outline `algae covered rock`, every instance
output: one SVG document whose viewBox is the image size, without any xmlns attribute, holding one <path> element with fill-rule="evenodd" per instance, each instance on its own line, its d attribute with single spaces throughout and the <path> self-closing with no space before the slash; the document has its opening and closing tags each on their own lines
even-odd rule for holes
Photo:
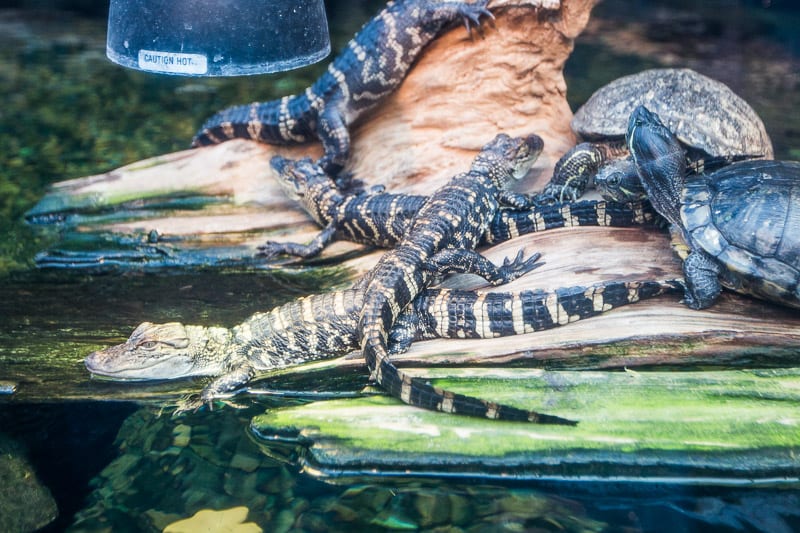
<svg viewBox="0 0 800 533">
<path fill-rule="evenodd" d="M 667 478 L 689 482 L 709 478 L 724 479 L 726 483 L 769 484 L 778 479 L 795 486 L 800 478 L 798 424 L 800 369 L 669 371 L 543 371 L 538 369 L 434 368 L 406 368 L 410 375 L 442 388 L 481 398 L 492 398 L 525 409 L 542 410 L 580 422 L 576 427 L 512 423 L 453 416 L 420 410 L 381 396 L 329 400 L 272 410 L 251 420 L 251 430 L 263 448 L 269 448 L 277 435 L 284 446 L 293 438 L 300 449 L 297 464 L 312 476 L 330 480 L 360 476 L 391 475 L 409 477 L 422 474 L 513 479 L 612 479 L 621 476 L 653 480 Z M 519 503 L 513 500 L 501 500 L 496 512 L 515 512 Z"/>
<path fill-rule="evenodd" d="M 58 508 L 49 490 L 38 479 L 32 467 L 25 457 L 22 447 L 5 435 L 0 434 L 0 531 L 8 533 L 33 531 L 43 527 L 53 521 L 58 515 Z"/>
<path fill-rule="evenodd" d="M 253 522 L 245 522 L 248 512 L 246 507 L 241 506 L 219 511 L 211 510 L 202 510 L 195 513 L 192 517 L 175 522 L 163 529 L 164 533 L 192 533 L 200 531 L 212 531 L 222 533 L 228 532 L 235 533 L 261 533 L 263 530 Z"/>
</svg>

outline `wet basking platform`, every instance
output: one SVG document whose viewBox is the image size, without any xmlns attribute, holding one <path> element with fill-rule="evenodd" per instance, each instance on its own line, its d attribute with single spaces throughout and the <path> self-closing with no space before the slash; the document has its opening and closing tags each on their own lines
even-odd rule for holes
<svg viewBox="0 0 800 533">
<path fill-rule="evenodd" d="M 578 428 L 549 427 L 466 419 L 421 411 L 381 396 L 359 394 L 369 381 L 359 357 L 331 360 L 268 375 L 253 388 L 291 390 L 300 396 L 324 383 L 333 395 L 352 396 L 272 409 L 253 420 L 252 429 L 267 450 L 289 446 L 307 472 L 330 480 L 372 473 L 384 475 L 458 475 L 512 478 L 667 481 L 733 484 L 795 484 L 800 474 L 797 458 L 800 435 L 798 354 L 800 349 L 800 316 L 794 311 L 726 293 L 712 310 L 690 311 L 669 295 L 550 331 L 490 340 L 441 340 L 418 343 L 397 359 L 398 364 L 447 388 L 579 420 Z M 125 339 L 138 322 L 173 320 L 232 326 L 250 313 L 278 303 L 265 296 L 272 286 L 306 282 L 305 295 L 324 278 L 345 284 L 370 268 L 382 253 L 339 242 L 311 264 L 266 264 L 253 257 L 257 245 L 268 239 L 309 240 L 318 228 L 277 189 L 263 162 L 263 146 L 234 142 L 208 149 L 174 154 L 103 175 L 58 185 L 29 216 L 60 228 L 63 238 L 37 258 L 42 271 L 56 280 L 66 276 L 115 272 L 88 283 L 92 297 L 75 298 L 58 283 L 28 297 L 63 301 L 60 316 L 75 314 L 75 332 L 54 334 L 59 344 L 32 325 L 23 351 L 4 356 L 4 398 L 13 401 L 49 401 L 67 399 L 142 400 L 170 406 L 182 395 L 200 390 L 201 380 L 149 384 L 113 383 L 90 379 L 80 361 L 90 350 Z M 658 228 L 574 228 L 524 236 L 485 251 L 496 263 L 520 249 L 542 253 L 545 266 L 498 290 L 545 289 L 612 279 L 661 279 L 681 276 L 665 232 Z M 474 288 L 483 284 L 477 277 L 459 276 L 446 280 L 448 286 Z M 7 309 L 22 332 L 26 305 Z M 231 316 L 213 294 L 228 302 L 248 303 Z M 163 291 L 171 306 L 144 304 Z M 27 298 L 15 293 L 4 299 L 10 304 Z M 235 399 L 246 402 L 262 397 L 254 394 Z M 190 175 L 192 180 L 164 179 Z"/>
</svg>

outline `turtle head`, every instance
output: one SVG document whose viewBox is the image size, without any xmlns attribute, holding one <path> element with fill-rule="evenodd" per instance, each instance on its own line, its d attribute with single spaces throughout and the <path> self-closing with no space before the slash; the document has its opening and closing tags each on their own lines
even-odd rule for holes
<svg viewBox="0 0 800 533">
<path fill-rule="evenodd" d="M 223 350 L 210 350 L 209 346 L 218 348 L 224 343 L 228 331 L 223 328 L 207 328 L 199 326 L 185 326 L 177 322 L 158 324 L 144 322 L 135 329 L 127 341 L 92 353 L 85 358 L 84 362 L 88 371 L 95 375 L 115 380 L 164 380 L 203 375 L 215 375 L 221 372 Z"/>
<path fill-rule="evenodd" d="M 641 105 L 634 110 L 629 119 L 626 137 L 627 144 L 642 186 L 654 208 L 671 223 L 680 226 L 680 200 L 686 173 L 686 157 L 684 149 L 673 133 L 665 127 L 657 115 Z"/>
<path fill-rule="evenodd" d="M 474 172 L 480 172 L 486 174 L 499 188 L 504 189 L 513 180 L 521 180 L 526 176 L 541 153 L 544 144 L 542 138 L 534 134 L 524 137 L 511 137 L 502 133 L 497 135 L 494 139 L 484 146 L 476 157 L 470 169 Z"/>
<path fill-rule="evenodd" d="M 605 200 L 620 202 L 630 202 L 645 199 L 647 195 L 641 184 L 633 160 L 629 158 L 613 160 L 600 168 L 594 178 L 594 185 Z"/>
</svg>

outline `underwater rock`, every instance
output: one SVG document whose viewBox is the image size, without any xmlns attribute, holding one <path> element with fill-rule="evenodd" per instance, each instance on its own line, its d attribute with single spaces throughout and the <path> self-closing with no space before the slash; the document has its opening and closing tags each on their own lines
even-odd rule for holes
<svg viewBox="0 0 800 533">
<path fill-rule="evenodd" d="M 207 531 L 241 533 L 259 533 L 263 531 L 259 526 L 252 522 L 245 522 L 249 509 L 242 506 L 219 511 L 205 509 L 197 512 L 192 517 L 169 524 L 163 531 L 167 533 L 194 533 L 198 531 Z"/>
<path fill-rule="evenodd" d="M 534 491 L 502 488 L 503 498 L 519 501 L 519 505 L 491 505 L 498 492 L 487 498 L 488 492 L 498 487 L 468 485 L 444 487 L 435 483 L 408 482 L 398 486 L 385 486 L 385 480 L 373 485 L 362 485 L 344 490 L 334 502 L 323 507 L 331 531 L 372 530 L 377 528 L 399 531 L 408 530 L 433 531 L 438 533 L 462 531 L 500 531 L 507 530 L 530 531 L 551 531 L 555 525 L 559 531 L 591 532 L 603 530 L 605 525 L 586 516 L 585 510 L 578 504 L 569 500 L 549 497 Z M 311 511 L 300 516 L 296 524 L 311 528 L 319 521 L 313 506 Z"/>
<path fill-rule="evenodd" d="M 236 441 L 236 450 L 230 461 L 229 465 L 231 469 L 237 469 L 249 473 L 256 471 L 262 464 L 263 456 L 255 451 L 250 441 Z"/>
<path fill-rule="evenodd" d="M 261 464 L 261 457 L 249 454 L 241 453 L 237 453 L 232 459 L 230 463 L 230 468 L 237 469 L 250 473 L 256 470 Z"/>
<path fill-rule="evenodd" d="M 414 507 L 420 518 L 418 523 L 423 527 L 428 527 L 439 524 L 443 524 L 449 521 L 451 517 L 451 512 L 449 495 L 441 493 L 427 492 L 422 492 L 415 498 Z"/>
<path fill-rule="evenodd" d="M 295 520 L 294 513 L 287 509 L 278 512 L 272 526 L 274 533 L 288 533 L 293 528 Z"/>
<path fill-rule="evenodd" d="M 155 509 L 150 509 L 144 512 L 144 514 L 147 518 L 149 518 L 152 524 L 157 530 L 162 531 L 170 524 L 181 520 L 181 516 L 173 513 L 164 513 Z"/>
<path fill-rule="evenodd" d="M 246 474 L 234 469 L 229 469 L 223 475 L 224 480 L 223 489 L 227 495 L 239 498 L 243 501 L 251 502 L 251 504 L 257 500 L 261 502 L 265 501 L 265 496 L 258 493 L 257 486 L 258 480 L 258 476 L 252 473 Z"/>
<path fill-rule="evenodd" d="M 473 520 L 474 507 L 468 499 L 459 494 L 449 493 L 448 495 L 448 507 L 450 510 L 450 522 L 455 525 L 463 525 Z"/>
<path fill-rule="evenodd" d="M 314 532 L 322 532 L 329 531 L 329 524 L 326 518 L 322 514 L 313 512 L 308 512 L 301 515 L 297 520 L 296 525 L 299 530 Z"/>
<path fill-rule="evenodd" d="M 25 457 L 21 445 L 0 433 L 0 531 L 11 533 L 35 531 L 52 522 L 58 515 L 58 508 L 50 492 L 38 479 L 32 467 Z"/>
<path fill-rule="evenodd" d="M 179 424 L 174 428 L 173 433 L 173 444 L 175 447 L 182 448 L 188 446 L 191 440 L 191 427 L 187 425 L 183 424 Z"/>
</svg>

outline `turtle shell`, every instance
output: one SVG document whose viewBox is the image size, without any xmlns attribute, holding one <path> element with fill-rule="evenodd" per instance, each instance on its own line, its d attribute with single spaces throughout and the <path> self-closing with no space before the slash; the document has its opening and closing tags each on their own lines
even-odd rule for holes
<svg viewBox="0 0 800 533">
<path fill-rule="evenodd" d="M 800 307 L 800 164 L 796 162 L 755 160 L 735 163 L 707 176 L 700 176 L 688 181 L 683 192 L 681 214 L 685 236 L 692 249 L 701 249 L 717 259 L 724 268 L 720 278 L 723 285 L 731 289 L 794 307 Z"/>
<path fill-rule="evenodd" d="M 651 69 L 617 79 L 597 90 L 576 113 L 571 123 L 572 129 L 585 140 L 594 141 L 624 137 L 629 115 L 639 104 L 656 113 L 684 145 L 701 150 L 711 157 L 742 154 L 761 155 L 766 159 L 774 158 L 772 144 L 761 119 L 749 105 L 724 84 L 689 69 Z"/>
</svg>

